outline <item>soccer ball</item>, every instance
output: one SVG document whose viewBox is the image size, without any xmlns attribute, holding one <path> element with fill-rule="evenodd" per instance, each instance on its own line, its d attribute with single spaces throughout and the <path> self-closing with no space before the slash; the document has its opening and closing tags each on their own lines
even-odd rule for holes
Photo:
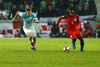
<svg viewBox="0 0 100 67">
<path fill-rule="evenodd" d="M 71 46 L 66 46 L 68 45 L 64 46 L 63 50 L 64 50 L 65 53 L 66 51 L 69 52 L 71 48 L 69 47 Z"/>
</svg>

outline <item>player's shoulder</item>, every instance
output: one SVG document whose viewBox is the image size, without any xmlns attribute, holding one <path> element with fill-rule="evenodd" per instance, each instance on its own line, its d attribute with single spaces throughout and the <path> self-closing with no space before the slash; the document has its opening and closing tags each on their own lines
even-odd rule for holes
<svg viewBox="0 0 100 67">
<path fill-rule="evenodd" d="M 30 13 L 33 15 L 35 15 L 35 13 L 33 12 Z"/>
<path fill-rule="evenodd" d="M 76 13 L 75 16 L 79 17 L 78 13 L 77 15 Z"/>
<path fill-rule="evenodd" d="M 71 15 L 68 14 L 63 15 L 66 16 L 66 17 Z"/>
<path fill-rule="evenodd" d="M 33 16 L 35 16 L 37 15 L 33 12 L 31 12 L 32 17 Z"/>
<path fill-rule="evenodd" d="M 70 14 L 66 14 L 61 17 L 68 17 L 69 15 Z"/>
<path fill-rule="evenodd" d="M 26 12 L 18 12 L 21 14 L 26 14 Z"/>
</svg>

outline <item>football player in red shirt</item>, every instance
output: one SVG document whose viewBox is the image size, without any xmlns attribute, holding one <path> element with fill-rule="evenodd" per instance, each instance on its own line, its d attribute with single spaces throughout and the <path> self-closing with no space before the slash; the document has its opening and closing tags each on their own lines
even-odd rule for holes
<svg viewBox="0 0 100 67">
<path fill-rule="evenodd" d="M 67 33 L 70 37 L 72 40 L 72 47 L 75 49 L 76 48 L 75 43 L 77 39 L 77 37 L 80 41 L 81 47 L 80 51 L 85 52 L 87 51 L 83 50 L 84 44 L 83 36 L 82 36 L 81 32 L 77 29 L 77 25 L 79 22 L 79 15 L 75 14 L 75 12 L 73 8 L 70 8 L 69 10 L 69 14 L 64 15 L 59 17 L 57 24 L 58 26 L 59 24 L 59 23 L 62 19 L 66 19 L 67 25 Z"/>
</svg>

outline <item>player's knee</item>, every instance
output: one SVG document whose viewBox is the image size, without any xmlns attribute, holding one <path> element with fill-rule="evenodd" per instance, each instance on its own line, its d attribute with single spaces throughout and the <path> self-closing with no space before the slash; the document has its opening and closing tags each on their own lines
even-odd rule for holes
<svg viewBox="0 0 100 67">
<path fill-rule="evenodd" d="M 36 37 L 33 37 L 34 42 L 36 39 Z"/>
<path fill-rule="evenodd" d="M 32 39 L 32 36 L 29 36 L 30 39 Z"/>
</svg>

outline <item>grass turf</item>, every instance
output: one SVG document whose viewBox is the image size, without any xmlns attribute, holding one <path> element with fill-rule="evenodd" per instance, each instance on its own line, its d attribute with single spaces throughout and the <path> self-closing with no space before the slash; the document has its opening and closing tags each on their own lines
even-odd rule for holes
<svg viewBox="0 0 100 67">
<path fill-rule="evenodd" d="M 36 45 L 37 51 L 35 51 L 31 50 L 31 46 L 29 41 L 28 38 L 0 38 L 0 67 L 100 67 L 100 39 L 92 39 L 94 38 L 88 39 L 84 39 L 85 43 L 85 47 L 83 48 L 88 52 L 84 53 L 86 52 L 80 52 L 80 44 L 79 40 L 77 40 L 76 45 L 76 49 L 72 49 L 71 40 L 72 39 L 66 38 L 37 38 L 37 42 Z M 65 45 L 69 45 L 71 47 L 71 51 L 69 52 L 65 52 L 64 53 L 63 48 Z"/>
</svg>

